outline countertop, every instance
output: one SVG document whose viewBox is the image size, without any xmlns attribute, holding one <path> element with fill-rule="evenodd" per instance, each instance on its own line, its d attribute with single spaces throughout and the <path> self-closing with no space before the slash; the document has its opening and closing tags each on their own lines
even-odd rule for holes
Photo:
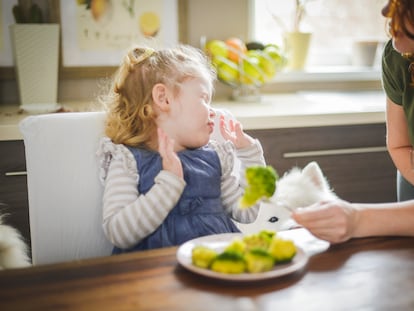
<svg viewBox="0 0 414 311">
<path fill-rule="evenodd" d="M 292 94 L 263 95 L 260 102 L 213 101 L 212 106 L 216 108 L 226 109 L 236 117 L 243 125 L 243 129 L 263 129 L 341 125 L 380 123 L 385 122 L 385 94 L 381 91 L 366 91 L 362 92 L 303 92 Z M 22 140 L 18 125 L 21 120 L 30 115 L 26 112 L 21 110 L 18 105 L 0 105 L 0 140 Z M 64 111 L 97 111 L 103 109 L 92 102 L 65 102 L 61 103 Z"/>
</svg>

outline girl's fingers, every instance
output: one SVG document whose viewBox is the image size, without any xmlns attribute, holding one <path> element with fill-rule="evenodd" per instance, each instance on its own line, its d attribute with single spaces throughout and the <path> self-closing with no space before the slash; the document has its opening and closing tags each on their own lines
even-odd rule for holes
<svg viewBox="0 0 414 311">
<path fill-rule="evenodd" d="M 159 151 L 162 157 L 167 159 L 171 159 L 172 156 L 174 156 L 174 140 L 169 138 L 164 131 L 160 128 L 158 128 Z"/>
<path fill-rule="evenodd" d="M 224 139 L 229 140 L 227 139 L 231 139 L 232 135 L 227 126 L 224 116 L 220 116 L 220 132 Z"/>
<path fill-rule="evenodd" d="M 174 150 L 174 143 L 175 145 L 174 139 L 169 138 L 169 137 L 162 129 L 158 128 L 157 132 L 158 136 L 158 147 L 160 155 L 162 159 L 162 163 L 163 169 L 171 172 L 181 178 L 183 178 L 183 171 L 181 162 Z"/>
<path fill-rule="evenodd" d="M 234 132 L 235 130 L 235 123 L 233 119 L 230 119 L 229 122 L 229 126 L 230 132 Z"/>
<path fill-rule="evenodd" d="M 166 139 L 165 141 L 166 136 L 162 129 L 160 128 L 157 129 L 158 139 L 158 148 L 159 152 L 161 155 L 162 157 L 165 153 L 166 145 Z"/>
<path fill-rule="evenodd" d="M 233 126 L 234 129 L 233 130 L 236 136 L 236 137 L 240 137 L 240 139 L 244 135 L 241 123 L 237 121 Z"/>
</svg>

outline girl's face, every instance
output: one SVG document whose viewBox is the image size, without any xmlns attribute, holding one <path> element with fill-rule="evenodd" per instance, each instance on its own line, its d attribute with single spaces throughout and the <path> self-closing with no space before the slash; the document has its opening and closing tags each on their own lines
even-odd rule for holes
<svg viewBox="0 0 414 311">
<path fill-rule="evenodd" d="M 207 80 L 199 78 L 195 78 L 187 80 L 180 85 L 180 91 L 178 95 L 171 104 L 169 132 L 173 132 L 173 135 L 167 132 L 175 141 L 177 151 L 184 149 L 193 149 L 201 147 L 208 143 L 210 136 L 214 128 L 214 123 L 215 111 L 210 107 L 212 92 L 212 86 Z"/>
<path fill-rule="evenodd" d="M 394 49 L 401 53 L 414 53 L 414 21 L 405 21 L 405 26 L 407 30 L 412 36 L 407 35 L 404 31 L 400 30 L 397 31 L 393 34 L 392 39 Z M 382 10 L 382 15 L 385 17 L 390 17 L 390 11 L 393 5 L 397 5 L 399 4 L 392 4 L 393 0 L 389 0 L 388 2 Z"/>
</svg>

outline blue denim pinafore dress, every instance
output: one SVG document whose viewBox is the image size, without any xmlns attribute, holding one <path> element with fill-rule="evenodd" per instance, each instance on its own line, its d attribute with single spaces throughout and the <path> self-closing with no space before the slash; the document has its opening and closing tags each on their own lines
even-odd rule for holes
<svg viewBox="0 0 414 311">
<path fill-rule="evenodd" d="M 187 184 L 177 204 L 170 212 L 162 224 L 151 234 L 130 249 L 124 250 L 115 247 L 112 254 L 179 245 L 189 240 L 206 235 L 233 232 L 240 232 L 225 211 L 221 201 L 221 165 L 216 151 L 206 146 L 192 150 L 185 150 L 178 153 L 183 168 L 184 178 Z M 140 176 L 138 188 L 140 194 L 145 194 L 154 184 L 154 179 L 162 168 L 162 160 L 159 153 L 137 148 L 129 148 L 136 160 L 138 172 Z"/>
</svg>

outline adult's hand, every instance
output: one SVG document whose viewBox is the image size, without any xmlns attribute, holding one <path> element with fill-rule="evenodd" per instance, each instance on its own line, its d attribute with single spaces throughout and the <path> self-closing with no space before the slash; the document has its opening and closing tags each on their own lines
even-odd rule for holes
<svg viewBox="0 0 414 311">
<path fill-rule="evenodd" d="M 308 207 L 300 208 L 294 211 L 292 215 L 293 219 L 300 225 L 309 230 L 312 234 L 321 239 L 334 243 L 338 243 L 346 241 L 353 237 L 355 231 L 358 225 L 358 209 L 350 203 L 342 200 L 337 200 L 333 201 L 316 203 Z"/>
</svg>

